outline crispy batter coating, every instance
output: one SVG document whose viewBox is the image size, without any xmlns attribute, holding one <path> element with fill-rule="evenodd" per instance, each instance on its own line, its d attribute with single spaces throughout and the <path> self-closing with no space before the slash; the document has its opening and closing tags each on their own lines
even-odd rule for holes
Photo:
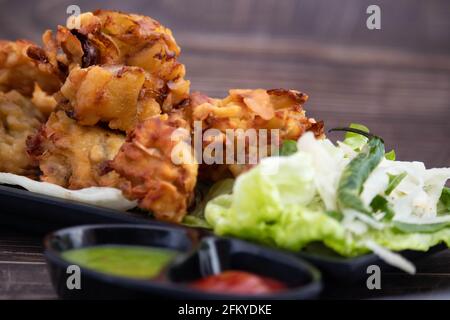
<svg viewBox="0 0 450 320">
<path fill-rule="evenodd" d="M 39 167 L 42 172 L 41 181 L 53 183 L 71 189 L 80 189 L 95 186 L 113 187 L 118 185 L 120 179 L 116 172 L 106 172 L 107 162 L 112 160 L 125 140 L 124 135 L 98 127 L 85 127 L 81 126 L 67 116 L 64 111 L 59 111 L 52 114 L 45 125 L 34 135 L 27 140 L 27 150 L 31 157 L 39 162 Z"/>
<path fill-rule="evenodd" d="M 61 100 L 67 99 L 71 102 L 65 108 L 72 108 L 74 115 L 83 123 L 92 123 L 94 118 L 109 123 L 111 114 L 123 116 L 119 111 L 124 109 L 122 98 L 118 100 L 119 92 L 111 96 L 105 95 L 101 86 L 94 86 L 93 81 L 105 82 L 107 78 L 113 76 L 115 81 L 111 81 L 111 86 L 118 84 L 120 88 L 126 81 L 117 81 L 121 75 L 138 77 L 137 84 L 133 91 L 139 90 L 141 104 L 151 105 L 145 111 L 135 109 L 136 99 L 130 108 L 134 108 L 133 113 L 149 114 L 154 115 L 155 103 L 165 112 L 170 112 L 173 106 L 176 106 L 188 98 L 190 85 L 189 81 L 185 80 L 185 66 L 177 61 L 180 50 L 173 37 L 171 31 L 163 26 L 158 22 L 148 17 L 111 11 L 99 10 L 92 13 L 85 13 L 80 16 L 80 29 L 69 29 L 59 25 L 55 37 L 50 30 L 43 35 L 44 48 L 33 47 L 28 50 L 29 55 L 35 58 L 44 70 L 50 69 L 64 81 L 68 77 L 63 89 Z M 92 106 L 88 110 L 85 105 L 79 105 L 73 99 L 74 95 L 82 96 L 88 86 L 99 89 L 100 93 L 92 89 L 88 90 L 91 96 L 97 95 L 102 97 L 103 101 L 111 110 L 105 110 L 105 118 Z M 131 122 L 119 125 L 114 120 L 109 124 L 111 128 L 128 131 L 132 129 Z M 80 81 L 72 81 L 86 76 L 85 82 L 80 88 Z M 119 72 L 113 75 L 112 69 L 127 70 L 123 73 Z M 103 66 L 104 70 L 94 67 L 90 66 Z M 126 69 L 122 66 L 136 67 Z"/>
<path fill-rule="evenodd" d="M 27 98 L 16 91 L 11 91 L 7 93 L 0 92 L 0 172 L 7 172 L 35 178 L 37 174 L 37 163 L 29 157 L 26 151 L 26 142 L 27 136 L 36 132 L 44 121 L 44 117 Z"/>
<path fill-rule="evenodd" d="M 125 131 L 130 131 L 140 121 L 161 113 L 161 107 L 154 97 L 155 88 L 152 81 L 148 81 L 147 74 L 142 68 L 125 66 L 94 66 L 87 68 L 74 68 L 61 89 L 62 100 L 61 104 L 68 113 L 82 125 L 95 125 L 99 122 L 108 122 L 110 128 Z"/>
<path fill-rule="evenodd" d="M 41 68 L 39 64 L 27 56 L 27 51 L 30 46 L 34 46 L 33 43 L 23 40 L 19 40 L 15 42 L 5 41 L 0 41 L 0 91 L 5 92 L 12 90 L 16 90 L 27 97 L 31 97 L 35 87 L 35 83 L 38 83 L 43 90 L 48 93 L 53 93 L 57 91 L 61 85 L 60 80 L 52 73 L 44 68 Z"/>
<path fill-rule="evenodd" d="M 121 188 L 125 195 L 131 199 L 138 199 L 140 207 L 152 211 L 157 219 L 173 222 L 181 222 L 193 197 L 194 188 L 196 184 L 198 166 L 194 159 L 191 145 L 185 139 L 189 136 L 188 123 L 176 112 L 175 114 L 158 116 L 146 120 L 138 125 L 134 131 L 130 134 L 115 159 L 111 163 L 111 167 L 127 181 L 121 184 Z M 178 129 L 183 127 L 185 130 Z"/>
<path fill-rule="evenodd" d="M 307 95 L 298 91 L 281 89 L 267 90 L 262 89 L 250 90 L 235 89 L 229 91 L 229 96 L 222 100 L 210 98 L 199 93 L 193 93 L 189 109 L 191 121 L 200 121 L 204 132 L 209 129 L 217 129 L 221 134 L 212 141 L 203 141 L 205 149 L 214 141 L 226 143 L 226 129 L 256 129 L 258 133 L 262 129 L 279 129 L 279 141 L 272 141 L 268 133 L 267 144 L 273 142 L 276 147 L 284 140 L 297 140 L 305 131 L 313 131 L 317 137 L 323 136 L 323 123 L 306 117 L 303 105 L 308 99 Z M 216 180 L 231 176 L 236 176 L 252 167 L 249 158 L 251 148 L 259 148 L 259 135 L 257 135 L 257 146 L 252 145 L 245 141 L 245 164 L 239 164 L 236 151 L 234 164 L 222 165 L 201 165 L 200 172 L 202 178 Z M 269 156 L 272 150 L 268 147 L 266 151 Z"/>
<path fill-rule="evenodd" d="M 57 102 L 54 96 L 49 94 L 41 89 L 37 82 L 35 85 L 31 100 L 32 102 L 46 118 L 47 119 L 51 113 L 55 110 L 57 106 Z"/>
</svg>

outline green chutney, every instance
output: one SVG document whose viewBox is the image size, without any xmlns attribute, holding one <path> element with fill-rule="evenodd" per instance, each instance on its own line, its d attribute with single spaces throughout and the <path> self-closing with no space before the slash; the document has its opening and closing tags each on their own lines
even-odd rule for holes
<svg viewBox="0 0 450 320">
<path fill-rule="evenodd" d="M 62 257 L 72 263 L 100 272 L 106 273 L 112 275 L 141 279 L 153 278 L 176 256 L 178 252 L 173 250 L 154 247 L 119 245 L 102 245 L 69 250 L 62 252 Z"/>
</svg>

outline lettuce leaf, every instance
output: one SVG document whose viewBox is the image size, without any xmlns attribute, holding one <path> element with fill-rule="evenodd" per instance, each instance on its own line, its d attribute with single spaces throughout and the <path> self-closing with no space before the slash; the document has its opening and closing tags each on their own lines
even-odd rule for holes
<svg viewBox="0 0 450 320">
<path fill-rule="evenodd" d="M 438 215 L 449 214 L 450 214 L 450 188 L 446 187 L 444 187 L 441 194 L 437 207 L 437 209 Z"/>
<path fill-rule="evenodd" d="M 239 212 L 234 208 L 232 195 L 225 195 L 217 198 L 208 203 L 206 210 L 206 219 L 212 226 L 217 234 L 222 235 L 234 236 L 244 239 L 292 251 L 299 251 L 312 242 L 321 242 L 343 256 L 355 256 L 368 252 L 367 248 L 352 239 L 338 220 L 326 214 L 322 208 L 312 209 L 302 205 L 294 205 L 277 212 L 278 219 L 272 219 L 273 215 L 260 211 L 261 215 L 250 214 L 246 211 Z M 247 200 L 252 203 L 252 198 Z"/>
<path fill-rule="evenodd" d="M 204 219 L 204 211 L 207 203 L 214 198 L 224 194 L 231 194 L 234 183 L 234 179 L 229 178 L 227 179 L 220 180 L 213 184 L 209 189 L 205 186 L 202 188 L 207 190 L 200 190 L 207 194 L 201 199 L 199 201 L 193 210 L 185 217 L 191 216 L 202 219 Z M 192 218 L 191 221 L 195 221 Z"/>
<path fill-rule="evenodd" d="M 382 246 L 394 251 L 411 250 L 422 251 L 426 251 L 435 246 L 441 243 L 444 243 L 448 246 L 450 246 L 450 228 L 445 228 L 435 232 L 429 233 L 416 232 L 414 233 L 406 233 L 394 228 L 386 228 L 386 229 L 375 231 L 370 231 L 367 236 L 371 237 L 375 242 Z"/>
<path fill-rule="evenodd" d="M 396 159 L 396 155 L 395 150 L 392 150 L 386 153 L 385 154 L 385 158 L 388 160 L 395 161 Z"/>
<path fill-rule="evenodd" d="M 257 167 L 238 177 L 234 186 L 232 195 L 222 195 L 209 202 L 206 207 L 205 214 L 207 221 L 218 235 L 229 235 L 286 249 L 296 251 L 301 249 L 309 243 L 315 241 L 320 241 L 342 255 L 355 255 L 368 251 L 365 247 L 354 242 L 340 222 L 331 216 L 327 214 L 323 203 L 316 191 L 315 182 L 315 171 L 311 155 L 299 152 L 291 156 L 266 158 Z"/>
<path fill-rule="evenodd" d="M 354 151 L 358 152 L 361 151 L 363 146 L 368 142 L 368 138 L 365 137 L 359 134 L 351 132 L 347 132 L 345 135 L 345 139 L 344 139 L 343 143 L 351 147 Z M 367 127 L 361 124 L 353 123 L 352 123 L 348 126 L 351 128 L 358 129 L 365 132 L 369 133 L 370 131 Z M 395 150 L 388 151 L 390 152 L 385 153 L 385 158 L 388 160 L 395 161 L 396 159 L 396 155 Z"/>
<path fill-rule="evenodd" d="M 198 228 L 211 229 L 211 227 L 208 223 L 203 217 L 199 217 L 192 215 L 186 215 L 183 219 L 182 224 L 186 226 L 191 227 Z"/>
<path fill-rule="evenodd" d="M 194 209 L 187 215 L 183 218 L 182 224 L 191 227 L 195 227 L 211 229 L 211 227 L 205 218 L 204 212 L 206 206 L 209 201 L 217 197 L 222 195 L 231 194 L 235 179 L 225 179 L 215 182 L 208 190 L 207 186 L 202 186 L 201 191 L 206 194 L 203 198 L 199 200 Z"/>
<path fill-rule="evenodd" d="M 297 142 L 293 140 L 285 140 L 284 142 L 283 140 L 279 153 L 280 156 L 288 156 L 293 154 L 297 152 Z"/>
<path fill-rule="evenodd" d="M 368 139 L 364 136 L 363 135 L 351 132 L 346 132 L 345 137 L 343 143 L 349 146 L 354 150 L 357 151 L 361 151 L 362 147 L 367 143 Z M 356 129 L 369 133 L 370 132 L 368 128 L 364 125 L 355 123 L 351 123 L 348 127 Z"/>
</svg>

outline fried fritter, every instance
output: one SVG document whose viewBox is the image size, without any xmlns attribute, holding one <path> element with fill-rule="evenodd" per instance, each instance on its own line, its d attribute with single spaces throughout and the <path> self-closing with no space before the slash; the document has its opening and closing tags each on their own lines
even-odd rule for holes
<svg viewBox="0 0 450 320">
<path fill-rule="evenodd" d="M 35 88 L 35 82 L 46 92 L 51 94 L 59 90 L 61 83 L 59 79 L 51 72 L 42 67 L 35 61 L 27 56 L 27 51 L 30 46 L 36 46 L 32 43 L 24 40 L 19 40 L 15 42 L 5 41 L 0 41 L 0 91 L 7 92 L 11 90 L 16 90 L 27 97 L 31 97 Z"/>
<path fill-rule="evenodd" d="M 29 135 L 35 133 L 45 120 L 40 111 L 31 103 L 29 99 L 23 96 L 16 91 L 11 91 L 7 93 L 0 92 L 0 172 L 7 172 L 27 176 L 33 178 L 37 177 L 37 163 L 30 158 L 26 151 L 26 140 Z"/>
<path fill-rule="evenodd" d="M 66 109 L 72 109 L 74 117 L 82 122 L 92 123 L 95 117 L 104 122 L 110 121 L 109 116 L 113 114 L 119 117 L 128 116 L 123 114 L 125 107 L 122 99 L 118 98 L 122 92 L 116 92 L 111 97 L 102 93 L 104 88 L 93 85 L 94 81 L 104 82 L 106 78 L 113 76 L 115 81 L 111 82 L 111 87 L 116 83 L 120 86 L 127 82 L 117 80 L 123 75 L 120 71 L 116 74 L 110 70 L 126 70 L 124 76 L 134 76 L 139 78 L 133 92 L 139 90 L 140 104 L 150 106 L 148 110 L 140 105 L 140 110 L 136 110 L 136 98 L 130 108 L 135 108 L 131 113 L 143 115 L 153 114 L 157 103 L 162 111 L 167 112 L 188 98 L 190 85 L 189 81 L 185 80 L 185 66 L 177 61 L 180 50 L 173 37 L 171 31 L 163 26 L 158 22 L 148 17 L 111 11 L 99 10 L 92 13 L 85 13 L 80 16 L 80 28 L 71 30 L 60 25 L 54 38 L 51 31 L 47 31 L 43 36 L 44 48 L 34 47 L 28 50 L 30 56 L 34 57 L 46 69 L 52 69 L 54 73 L 64 80 L 68 77 L 63 90 L 61 100 L 69 99 L 71 103 L 66 105 Z M 98 112 L 96 104 L 87 109 L 85 105 L 79 105 L 72 99 L 75 95 L 82 96 L 87 87 L 98 88 L 98 93 L 93 89 L 89 89 L 89 96 L 100 95 L 110 110 L 104 110 L 105 118 Z M 127 131 L 132 129 L 129 123 L 118 126 L 114 120 L 110 124 L 111 128 L 116 128 Z M 86 76 L 83 85 L 78 81 L 72 81 Z M 90 66 L 102 66 L 104 70 L 97 68 Z M 126 69 L 122 66 L 136 67 Z"/>
<path fill-rule="evenodd" d="M 117 173 L 106 170 L 108 161 L 114 158 L 125 140 L 125 135 L 98 127 L 85 127 L 78 124 L 67 116 L 64 111 L 59 111 L 52 114 L 45 125 L 34 135 L 27 140 L 27 150 L 31 157 L 39 162 L 39 167 L 42 172 L 41 181 L 52 183 L 71 189 L 80 189 L 95 186 L 116 187 L 120 179 Z"/>
<path fill-rule="evenodd" d="M 57 102 L 54 96 L 49 94 L 41 89 L 37 82 L 36 84 L 35 82 L 35 87 L 32 96 L 31 100 L 32 102 L 47 119 L 51 113 L 52 112 L 56 109 L 57 103 Z"/>
<path fill-rule="evenodd" d="M 272 154 L 272 146 L 278 147 L 285 140 L 297 140 L 305 131 L 313 131 L 317 137 L 323 136 L 323 123 L 306 117 L 303 105 L 308 99 L 307 95 L 298 91 L 281 89 L 267 90 L 260 89 L 252 90 L 235 89 L 229 91 L 229 96 L 222 100 L 210 98 L 197 92 L 192 95 L 189 110 L 192 123 L 199 120 L 203 132 L 209 129 L 217 129 L 220 134 L 210 141 L 203 141 L 203 148 L 207 148 L 213 142 L 226 144 L 226 130 L 246 129 L 256 129 L 257 133 L 256 145 L 252 145 L 248 140 L 244 140 L 245 148 L 244 163 L 239 163 L 237 151 L 231 164 L 202 165 L 200 169 L 201 177 L 210 180 L 217 180 L 230 176 L 236 176 L 252 167 L 248 157 L 252 154 L 259 155 L 260 140 L 259 135 L 261 129 L 278 129 L 277 141 L 271 141 L 271 137 L 267 130 L 267 148 L 264 152 L 268 155 Z M 227 162 L 224 157 L 223 163 Z M 224 145 L 223 150 L 227 150 Z M 260 160 L 256 158 L 256 163 Z"/>
<path fill-rule="evenodd" d="M 94 66 L 87 68 L 74 68 L 61 89 L 61 95 L 64 97 L 61 104 L 68 113 L 82 125 L 95 125 L 99 122 L 108 122 L 110 128 L 125 131 L 130 131 L 140 121 L 161 113 L 161 108 L 154 96 L 155 88 L 151 87 L 154 83 L 146 78 L 148 74 L 142 68 L 126 66 Z"/>
<path fill-rule="evenodd" d="M 136 129 L 130 134 L 115 159 L 111 163 L 111 167 L 127 181 L 121 184 L 121 188 L 125 195 L 133 200 L 138 200 L 139 206 L 152 212 L 158 220 L 163 220 L 177 223 L 181 222 L 193 197 L 194 188 L 196 184 L 198 166 L 194 159 L 192 147 L 185 139 L 190 139 L 189 125 L 178 113 L 159 116 L 148 119 L 137 125 Z"/>
</svg>

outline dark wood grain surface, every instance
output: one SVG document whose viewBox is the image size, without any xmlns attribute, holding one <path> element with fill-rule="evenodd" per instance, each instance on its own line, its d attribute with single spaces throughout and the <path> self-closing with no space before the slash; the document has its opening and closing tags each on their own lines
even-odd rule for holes
<svg viewBox="0 0 450 320">
<path fill-rule="evenodd" d="M 91 1 L 0 1 L 0 38 L 12 39 L 25 38 L 38 41 L 43 30 L 65 22 L 67 5 L 77 3 L 83 11 L 101 8 L 117 9 L 150 15 L 170 27 L 183 51 L 182 57 L 194 89 L 219 97 L 224 96 L 229 88 L 291 88 L 306 92 L 311 97 L 306 106 L 308 114 L 325 121 L 328 128 L 353 122 L 363 123 L 385 139 L 389 148 L 395 148 L 399 159 L 424 161 L 428 166 L 450 166 L 450 2 L 446 0 L 399 0 L 395 1 L 347 0 L 235 0 L 221 1 L 217 0 Z M 41 237 L 0 227 L 0 299 L 21 298 L 37 299 L 56 298 L 50 284 L 42 254 Z M 426 298 L 450 298 L 446 290 L 450 290 L 450 252 L 446 251 L 420 262 L 417 276 L 391 273 L 383 275 L 382 292 L 368 292 L 364 284 L 342 287 L 326 294 L 328 298 L 400 297 L 410 294 L 420 294 Z M 365 27 L 366 7 L 373 3 L 380 5 L 382 10 L 382 30 L 370 31 Z"/>
</svg>

